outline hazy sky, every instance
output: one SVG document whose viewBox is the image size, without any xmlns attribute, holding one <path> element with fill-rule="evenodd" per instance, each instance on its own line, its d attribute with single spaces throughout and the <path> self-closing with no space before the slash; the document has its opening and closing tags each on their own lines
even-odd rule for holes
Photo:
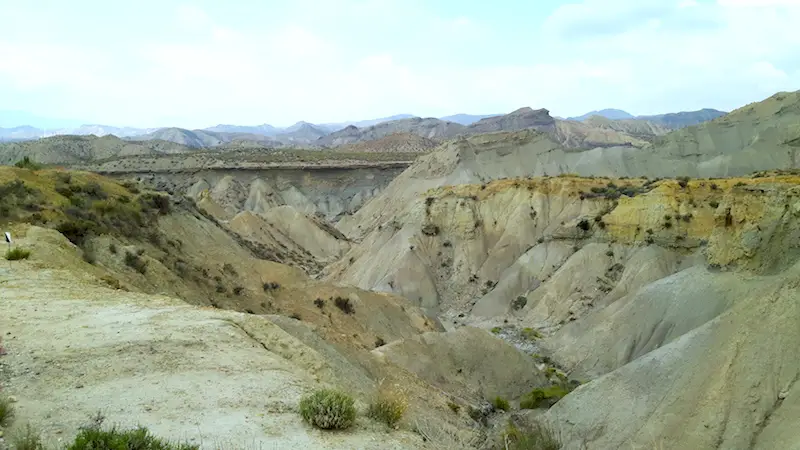
<svg viewBox="0 0 800 450">
<path fill-rule="evenodd" d="M 0 110 L 23 110 L 47 117 L 69 118 L 110 125 L 206 127 L 220 123 L 288 125 L 299 120 L 329 122 L 381 117 L 401 113 L 436 116 L 458 113 L 499 113 L 525 106 L 548 108 L 553 115 L 567 116 L 607 107 L 622 108 L 636 115 L 713 107 L 728 110 L 769 96 L 779 90 L 800 90 L 800 0 L 374 0 L 184 0 L 140 0 L 127 2 L 103 0 L 0 0 Z"/>
</svg>

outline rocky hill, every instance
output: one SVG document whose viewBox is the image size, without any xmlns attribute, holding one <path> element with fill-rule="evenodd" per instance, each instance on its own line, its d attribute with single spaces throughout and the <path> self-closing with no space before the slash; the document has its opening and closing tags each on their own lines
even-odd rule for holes
<svg viewBox="0 0 800 450">
<path fill-rule="evenodd" d="M 672 130 L 700 124 L 723 116 L 728 113 L 710 108 L 706 108 L 695 111 L 684 111 L 680 112 L 654 115 L 646 115 L 634 116 L 624 111 L 616 109 L 606 109 L 598 111 L 593 111 L 578 117 L 571 117 L 567 120 L 574 121 L 584 122 L 589 120 L 606 119 L 613 121 L 642 121 L 651 123 L 663 128 Z"/>
<path fill-rule="evenodd" d="M 101 137 L 91 136 L 55 136 L 34 141 L 0 144 L 0 164 L 8 165 L 13 164 L 27 156 L 37 162 L 44 164 L 66 164 L 86 162 L 110 158 L 140 155 L 184 153 L 192 150 L 188 147 L 172 142 L 160 140 L 152 140 L 144 142 L 134 142 L 123 140 L 111 135 Z"/>
<path fill-rule="evenodd" d="M 608 109 L 597 110 L 589 112 L 580 116 L 570 117 L 566 120 L 577 121 L 584 121 L 596 116 L 607 119 L 612 120 L 621 120 L 634 119 L 636 117 L 627 112 L 619 109 L 608 108 Z"/>
<path fill-rule="evenodd" d="M 460 133 L 465 127 L 462 125 L 433 118 L 416 118 L 411 118 L 385 122 L 361 129 L 354 126 L 350 126 L 319 139 L 316 144 L 327 147 L 331 147 L 383 138 L 391 134 L 400 133 L 410 133 L 430 139 L 440 141 L 448 139 Z"/>
<path fill-rule="evenodd" d="M 661 135 L 640 149 L 632 146 L 615 146 L 573 150 L 564 146 L 548 134 L 532 131 L 488 133 L 450 141 L 430 154 L 420 156 L 415 163 L 388 186 L 383 196 L 372 201 L 351 218 L 345 218 L 340 225 L 346 234 L 354 232 L 354 224 L 367 229 L 387 219 L 427 189 L 449 185 L 484 182 L 509 177 L 554 175 L 572 173 L 585 176 L 714 177 L 747 175 L 758 170 L 798 168 L 797 149 L 800 142 L 800 92 L 775 94 L 766 100 L 743 107 L 713 121 Z"/>
<path fill-rule="evenodd" d="M 524 107 L 505 115 L 484 118 L 468 126 L 463 134 L 476 134 L 500 131 L 517 131 L 527 129 L 533 129 L 539 131 L 551 133 L 555 131 L 555 119 L 551 117 L 548 110 L 544 109 L 534 110 L 528 107 Z"/>
<path fill-rule="evenodd" d="M 720 438 L 725 448 L 779 448 L 790 443 L 793 433 L 784 419 L 773 423 L 769 417 L 792 417 L 800 364 L 775 372 L 777 362 L 794 356 L 792 351 L 774 341 L 797 340 L 800 317 L 792 306 L 798 299 L 794 280 L 800 267 L 799 220 L 791 211 L 800 211 L 798 175 L 776 173 L 741 179 L 665 180 L 581 178 L 565 177 L 502 180 L 484 184 L 449 186 L 427 191 L 375 226 L 328 273 L 329 280 L 402 295 L 430 311 L 439 312 L 447 328 L 480 326 L 558 362 L 563 372 L 580 379 L 594 379 L 560 401 L 547 415 L 556 424 L 566 423 L 566 448 L 617 448 L 656 442 L 668 448 L 708 448 Z M 692 435 L 674 431 L 690 425 L 682 411 L 697 411 L 708 425 Z M 728 423 L 740 424 L 736 435 L 723 433 Z M 742 407 L 746 398 L 759 399 L 752 409 Z M 754 381 L 773 377 L 776 381 L 765 387 Z M 724 361 L 738 370 L 726 372 Z M 706 402 L 717 402 L 723 406 L 705 407 Z M 745 329 L 749 338 L 737 338 Z M 656 379 L 659 388 L 647 388 Z M 718 416 L 721 407 L 727 418 Z"/>
<path fill-rule="evenodd" d="M 334 148 L 335 151 L 340 152 L 368 153 L 375 152 L 403 153 L 425 153 L 431 151 L 439 145 L 437 141 L 410 133 L 401 133 L 396 133 L 390 134 L 382 138 L 343 145 Z"/>
<path fill-rule="evenodd" d="M 727 112 L 707 108 L 702 110 L 683 112 L 644 116 L 638 116 L 637 119 L 643 120 L 655 123 L 669 129 L 677 129 L 700 124 L 724 116 Z"/>
<path fill-rule="evenodd" d="M 273 138 L 279 142 L 289 144 L 309 144 L 314 143 L 319 139 L 329 134 L 329 131 L 325 129 L 315 125 L 303 122 L 292 127 L 287 128 L 284 132 L 276 134 Z"/>
<path fill-rule="evenodd" d="M 138 141 L 142 141 L 159 140 L 177 143 L 192 148 L 202 148 L 213 147 L 232 142 L 239 141 L 255 142 L 265 146 L 281 146 L 276 140 L 260 134 L 246 133 L 238 133 L 216 132 L 201 130 L 190 130 L 179 128 L 163 128 L 153 132 L 139 136 L 130 137 L 129 140 Z"/>
</svg>

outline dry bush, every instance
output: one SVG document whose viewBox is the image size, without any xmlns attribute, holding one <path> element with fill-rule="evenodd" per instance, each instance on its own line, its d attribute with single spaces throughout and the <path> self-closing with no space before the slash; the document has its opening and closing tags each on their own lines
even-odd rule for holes
<svg viewBox="0 0 800 450">
<path fill-rule="evenodd" d="M 408 398 L 406 393 L 397 386 L 388 386 L 381 383 L 378 393 L 375 398 L 369 405 L 367 412 L 367 416 L 373 419 L 384 423 L 391 428 L 397 429 L 399 421 L 401 420 L 408 407 Z"/>
</svg>

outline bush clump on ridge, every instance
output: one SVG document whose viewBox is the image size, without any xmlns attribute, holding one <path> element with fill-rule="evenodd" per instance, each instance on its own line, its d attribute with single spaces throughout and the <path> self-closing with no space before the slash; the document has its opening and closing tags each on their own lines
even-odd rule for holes
<svg viewBox="0 0 800 450">
<path fill-rule="evenodd" d="M 300 413 L 304 420 L 311 425 L 321 429 L 347 429 L 354 423 L 356 416 L 356 411 L 353 398 L 346 394 L 332 389 L 320 389 L 302 398 L 299 405 Z"/>
<path fill-rule="evenodd" d="M 41 170 L 42 166 L 34 161 L 28 156 L 24 156 L 22 160 L 16 162 L 14 167 L 32 170 Z"/>
<path fill-rule="evenodd" d="M 30 251 L 17 247 L 8 250 L 5 255 L 5 259 L 12 261 L 17 260 L 28 259 L 31 253 Z"/>
</svg>

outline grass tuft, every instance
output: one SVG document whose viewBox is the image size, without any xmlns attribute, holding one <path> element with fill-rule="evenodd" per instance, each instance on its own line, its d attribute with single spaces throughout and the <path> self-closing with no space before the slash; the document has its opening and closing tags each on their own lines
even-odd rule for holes
<svg viewBox="0 0 800 450">
<path fill-rule="evenodd" d="M 13 403 L 9 397 L 4 396 L 0 398 L 0 428 L 8 428 L 13 423 L 15 416 L 15 409 Z"/>
<path fill-rule="evenodd" d="M 45 447 L 42 441 L 40 433 L 29 424 L 26 424 L 24 430 L 18 432 L 11 436 L 10 448 L 16 450 L 44 450 Z"/>
<path fill-rule="evenodd" d="M 31 251 L 16 247 L 15 248 L 8 250 L 5 255 L 5 259 L 10 261 L 26 259 L 30 257 Z"/>
<path fill-rule="evenodd" d="M 499 447 L 510 450 L 558 450 L 562 448 L 562 445 L 554 430 L 545 425 L 538 423 L 525 427 L 519 427 L 510 421 L 502 435 L 502 442 Z"/>
</svg>

